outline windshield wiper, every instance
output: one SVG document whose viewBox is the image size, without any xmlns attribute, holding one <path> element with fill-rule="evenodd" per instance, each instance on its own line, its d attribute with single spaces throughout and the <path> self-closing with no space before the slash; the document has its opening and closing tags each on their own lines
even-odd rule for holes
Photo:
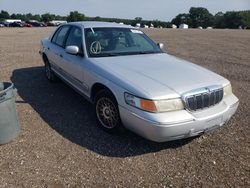
<svg viewBox="0 0 250 188">
<path fill-rule="evenodd" d="M 160 53 L 156 51 L 139 51 L 137 52 L 129 52 L 115 53 L 107 53 L 99 54 L 95 57 L 110 57 L 119 56 L 134 55 L 143 54 L 147 54 Z"/>
<path fill-rule="evenodd" d="M 143 54 L 147 54 L 158 53 L 155 51 L 141 51 L 138 53 Z"/>
<path fill-rule="evenodd" d="M 118 56 L 122 54 L 116 53 L 106 53 L 102 55 L 109 56 Z"/>
<path fill-rule="evenodd" d="M 104 53 L 102 54 L 95 54 L 92 56 L 97 57 L 109 57 L 114 56 L 118 56 L 121 54 L 113 53 Z"/>
</svg>

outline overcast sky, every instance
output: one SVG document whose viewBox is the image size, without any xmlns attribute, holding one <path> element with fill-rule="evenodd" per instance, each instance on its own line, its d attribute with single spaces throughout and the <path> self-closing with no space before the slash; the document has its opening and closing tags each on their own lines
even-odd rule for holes
<svg viewBox="0 0 250 188">
<path fill-rule="evenodd" d="M 243 10 L 250 10 L 250 0 L 0 0 L 0 10 L 5 10 L 11 13 L 25 13 L 40 14 L 48 12 L 57 14 L 62 15 L 68 15 L 70 11 L 76 10 L 88 16 L 114 17 L 123 18 L 128 18 L 143 17 L 143 19 L 157 19 L 165 21 L 169 21 L 179 13 L 187 13 L 191 6 L 198 7 L 203 7 L 207 8 L 210 12 L 214 14 L 220 11 Z"/>
</svg>

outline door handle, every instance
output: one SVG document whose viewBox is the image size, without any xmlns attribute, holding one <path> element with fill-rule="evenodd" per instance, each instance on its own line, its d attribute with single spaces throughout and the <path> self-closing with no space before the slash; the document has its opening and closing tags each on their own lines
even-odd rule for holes
<svg viewBox="0 0 250 188">
<path fill-rule="evenodd" d="M 62 54 L 58 55 L 62 58 L 63 58 L 63 55 Z"/>
<path fill-rule="evenodd" d="M 50 47 L 46 48 L 49 50 L 50 50 Z"/>
</svg>

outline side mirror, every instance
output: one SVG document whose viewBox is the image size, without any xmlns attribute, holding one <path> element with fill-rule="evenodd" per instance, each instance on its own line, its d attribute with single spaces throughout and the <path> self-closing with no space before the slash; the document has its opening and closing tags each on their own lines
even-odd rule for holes
<svg viewBox="0 0 250 188">
<path fill-rule="evenodd" d="M 66 52 L 73 55 L 77 55 L 79 52 L 79 47 L 77 46 L 67 46 L 65 50 Z"/>
<path fill-rule="evenodd" d="M 164 48 L 164 44 L 162 43 L 157 43 L 158 47 L 163 50 Z"/>
</svg>

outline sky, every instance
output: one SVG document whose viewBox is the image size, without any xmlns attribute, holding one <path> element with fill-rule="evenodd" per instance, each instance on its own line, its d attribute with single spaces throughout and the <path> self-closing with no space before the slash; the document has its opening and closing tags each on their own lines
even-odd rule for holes
<svg viewBox="0 0 250 188">
<path fill-rule="evenodd" d="M 229 11 L 246 10 L 250 10 L 250 0 L 0 0 L 0 10 L 5 10 L 11 13 L 23 13 L 42 14 L 47 12 L 64 16 L 68 15 L 70 11 L 74 11 L 76 10 L 83 13 L 87 16 L 96 17 L 94 16 L 124 18 L 133 19 L 136 17 L 141 17 L 144 19 L 156 19 L 164 21 L 171 21 L 174 17 L 180 13 L 188 13 L 190 7 L 204 7 L 208 9 L 210 13 L 214 14 L 220 11 L 224 12 Z"/>
</svg>

